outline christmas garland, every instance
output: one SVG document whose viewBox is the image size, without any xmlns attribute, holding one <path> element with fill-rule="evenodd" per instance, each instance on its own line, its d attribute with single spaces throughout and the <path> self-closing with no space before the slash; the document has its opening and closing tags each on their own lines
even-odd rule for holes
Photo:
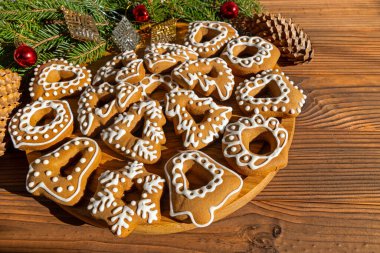
<svg viewBox="0 0 380 253">
<path fill-rule="evenodd" d="M 0 2 L 0 68 L 13 69 L 21 74 L 27 71 L 35 65 L 53 58 L 63 57 L 71 62 L 80 64 L 92 62 L 104 56 L 105 52 L 115 50 L 115 44 L 112 38 L 112 33 L 115 27 L 123 17 L 131 21 L 136 30 L 142 25 L 159 23 L 173 18 L 189 22 L 197 20 L 225 20 L 239 16 L 250 17 L 255 13 L 261 13 L 261 6 L 257 0 L 237 0 L 233 1 L 217 0 L 146 0 L 138 1 L 116 0 L 60 0 L 40 1 L 18 0 Z M 85 34 L 89 38 L 83 37 L 83 34 L 73 34 L 70 28 L 79 19 L 88 26 Z"/>
</svg>

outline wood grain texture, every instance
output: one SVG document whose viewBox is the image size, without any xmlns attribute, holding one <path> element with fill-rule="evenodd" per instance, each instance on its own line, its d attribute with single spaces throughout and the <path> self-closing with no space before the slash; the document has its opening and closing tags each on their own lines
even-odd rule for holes
<svg viewBox="0 0 380 253">
<path fill-rule="evenodd" d="M 256 199 L 233 214 L 209 227 L 172 235 L 143 236 L 134 234 L 123 240 L 114 238 L 109 231 L 83 224 L 66 213 L 51 201 L 33 198 L 23 189 L 27 167 L 24 155 L 19 152 L 13 152 L 0 159 L 0 252 L 104 252 L 315 252 L 380 252 L 380 131 L 380 2 L 376 0 L 262 0 L 267 11 L 278 12 L 300 24 L 310 35 L 316 51 L 315 59 L 311 64 L 283 69 L 290 75 L 305 79 L 302 85 L 309 97 L 304 111 L 297 119 L 296 131 L 290 154 L 288 167 L 278 173 L 276 177 Z"/>
</svg>

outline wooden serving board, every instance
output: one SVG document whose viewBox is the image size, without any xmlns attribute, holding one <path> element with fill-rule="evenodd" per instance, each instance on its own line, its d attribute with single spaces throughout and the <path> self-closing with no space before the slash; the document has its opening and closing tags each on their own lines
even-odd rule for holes
<svg viewBox="0 0 380 253">
<path fill-rule="evenodd" d="M 286 166 L 288 157 L 288 151 L 293 139 L 295 127 L 295 118 L 290 119 L 280 119 L 283 126 L 287 129 L 289 138 L 286 146 L 282 152 L 286 152 L 285 156 L 286 161 L 283 161 L 284 166 L 279 168 L 268 168 L 269 173 L 265 175 L 245 177 L 242 190 L 237 198 L 232 202 L 216 211 L 214 221 L 222 219 L 245 205 L 263 190 L 269 183 L 280 169 Z M 93 195 L 98 183 L 97 179 L 101 173 L 107 170 L 118 169 L 126 165 L 127 161 L 106 146 L 97 135 L 95 139 L 101 147 L 102 153 L 102 160 L 98 168 L 89 179 L 83 199 L 76 205 L 71 207 L 59 205 L 65 210 L 74 216 L 90 224 L 100 227 L 107 227 L 106 223 L 92 218 L 86 207 L 89 200 Z M 196 228 L 192 223 L 179 222 L 171 218 L 169 214 L 169 196 L 166 186 L 161 201 L 161 210 L 162 218 L 159 222 L 148 225 L 139 225 L 135 230 L 136 233 L 149 234 L 167 234 L 180 232 Z M 167 142 L 163 148 L 161 158 L 158 163 L 151 165 L 145 165 L 146 169 L 150 172 L 157 174 L 164 178 L 164 165 L 172 156 L 185 149 L 183 146 L 181 137 L 174 134 L 173 126 L 169 120 L 164 127 Z M 201 151 L 207 154 L 218 162 L 227 167 L 230 167 L 223 157 L 221 143 L 221 137 Z M 222 102 L 215 100 L 216 104 L 227 105 L 233 107 L 233 115 L 230 122 L 233 122 L 243 116 L 233 95 L 230 100 Z M 177 43 L 182 44 L 184 35 L 187 30 L 187 24 L 183 23 L 177 23 Z M 113 56 L 109 55 L 87 67 L 94 73 Z M 50 151 L 50 149 L 44 151 L 26 152 L 28 161 L 31 162 L 40 156 Z M 76 119 L 78 105 L 77 103 L 78 97 L 68 98 L 74 117 Z M 158 91 L 150 96 L 162 102 L 164 93 Z M 141 58 L 145 45 L 142 44 L 138 46 L 137 52 Z M 76 121 L 74 134 L 70 138 L 81 135 Z M 239 83 L 243 79 L 236 77 L 234 82 Z M 260 149 L 260 143 L 256 148 Z"/>
</svg>

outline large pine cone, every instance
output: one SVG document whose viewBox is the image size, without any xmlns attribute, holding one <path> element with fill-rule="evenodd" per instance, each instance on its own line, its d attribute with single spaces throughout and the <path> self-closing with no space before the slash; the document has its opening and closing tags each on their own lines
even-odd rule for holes
<svg viewBox="0 0 380 253">
<path fill-rule="evenodd" d="M 284 65 L 293 65 L 305 63 L 311 61 L 314 55 L 314 51 L 309 38 L 305 32 L 297 25 L 293 23 L 291 19 L 282 18 L 280 14 L 276 15 L 272 14 L 254 14 L 253 17 L 242 17 L 232 20 L 232 25 L 238 30 L 241 35 L 259 36 L 269 41 L 279 48 L 281 55 L 280 62 Z"/>
</svg>

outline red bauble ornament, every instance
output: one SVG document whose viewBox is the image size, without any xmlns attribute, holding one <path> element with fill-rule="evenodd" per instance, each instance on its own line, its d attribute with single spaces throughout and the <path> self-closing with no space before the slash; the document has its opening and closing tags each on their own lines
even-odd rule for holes
<svg viewBox="0 0 380 253">
<path fill-rule="evenodd" d="M 23 44 L 16 48 L 16 49 L 14 52 L 14 59 L 17 63 L 20 66 L 26 68 L 24 67 L 29 67 L 34 65 L 36 62 L 38 57 L 36 51 L 31 47 Z"/>
<path fill-rule="evenodd" d="M 145 22 L 149 20 L 149 14 L 147 10 L 145 5 L 144 4 L 140 4 L 136 6 L 135 6 L 132 11 L 133 15 L 135 20 L 139 22 Z"/>
<path fill-rule="evenodd" d="M 236 3 L 232 1 L 228 1 L 221 5 L 220 9 L 220 13 L 223 18 L 232 19 L 230 18 L 235 18 L 237 17 L 239 12 L 239 8 L 237 4 Z"/>
</svg>

